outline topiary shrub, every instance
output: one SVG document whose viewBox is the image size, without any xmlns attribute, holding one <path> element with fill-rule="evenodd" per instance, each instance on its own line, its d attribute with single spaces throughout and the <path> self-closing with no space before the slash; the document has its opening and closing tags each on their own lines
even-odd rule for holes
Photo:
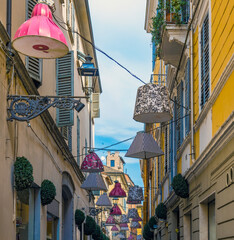
<svg viewBox="0 0 234 240">
<path fill-rule="evenodd" d="M 31 187 L 32 184 L 34 180 L 33 175 L 33 168 L 30 162 L 24 157 L 17 157 L 15 162 L 14 165 L 14 169 L 15 185 L 16 191 L 21 191 Z"/>
<path fill-rule="evenodd" d="M 160 203 L 157 207 L 155 211 L 155 213 L 157 217 L 165 220 L 167 219 L 167 210 L 166 206 L 162 203 Z"/>
<path fill-rule="evenodd" d="M 103 234 L 101 229 L 99 225 L 96 224 L 95 230 L 94 231 L 92 235 L 92 238 L 95 240 L 99 240 L 101 238 L 102 234 Z"/>
<path fill-rule="evenodd" d="M 157 221 L 155 217 L 153 215 L 149 220 L 148 224 L 149 222 L 149 227 L 152 229 L 158 228 L 156 227 L 157 225 Z"/>
<path fill-rule="evenodd" d="M 84 225 L 84 234 L 87 235 L 92 235 L 94 232 L 96 228 L 96 223 L 94 219 L 92 217 L 88 216 L 86 217 L 86 221 Z"/>
<path fill-rule="evenodd" d="M 78 209 L 76 209 L 75 214 L 75 221 L 76 225 L 80 225 L 84 222 L 85 218 L 85 216 L 84 212 Z"/>
<path fill-rule="evenodd" d="M 43 180 L 42 184 L 41 185 L 41 202 L 43 206 L 50 204 L 54 199 L 56 195 L 56 190 L 55 186 L 51 181 L 47 180 Z"/>
<path fill-rule="evenodd" d="M 175 194 L 182 198 L 188 198 L 189 196 L 189 186 L 187 180 L 180 174 L 179 174 L 174 177 L 171 185 L 175 192 Z"/>
<path fill-rule="evenodd" d="M 146 223 L 143 230 L 143 236 L 146 240 L 150 240 L 153 239 L 154 235 L 154 234 L 150 229 L 149 223 Z"/>
</svg>

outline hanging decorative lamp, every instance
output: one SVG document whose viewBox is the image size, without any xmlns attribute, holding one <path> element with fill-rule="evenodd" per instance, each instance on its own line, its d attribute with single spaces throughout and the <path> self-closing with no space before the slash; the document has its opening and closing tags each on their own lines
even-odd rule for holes
<svg viewBox="0 0 234 240">
<path fill-rule="evenodd" d="M 109 216 L 106 221 L 105 224 L 105 226 L 114 226 L 116 222 L 115 221 L 114 217 L 113 216 Z"/>
<path fill-rule="evenodd" d="M 129 189 L 127 201 L 128 204 L 140 204 L 143 199 L 143 192 L 142 188 L 136 185 L 129 187 Z"/>
<path fill-rule="evenodd" d="M 132 235 L 132 233 L 128 238 L 128 240 L 133 240 L 134 238 Z"/>
<path fill-rule="evenodd" d="M 96 203 L 97 206 L 104 206 L 109 207 L 107 206 L 112 206 L 112 204 L 108 196 L 107 197 L 107 193 L 103 193 L 99 198 Z"/>
<path fill-rule="evenodd" d="M 90 173 L 87 178 L 83 183 L 81 186 L 81 188 L 92 191 L 103 190 L 103 191 L 107 191 L 107 188 L 102 178 L 99 173 Z"/>
<path fill-rule="evenodd" d="M 172 117 L 169 99 L 169 94 L 166 86 L 158 84 L 154 84 L 150 83 L 142 86 L 138 88 L 136 99 L 134 114 L 133 119 L 136 121 L 144 123 L 158 123 L 165 122 L 169 121 Z"/>
<path fill-rule="evenodd" d="M 120 232 L 117 236 L 119 239 L 125 239 L 126 238 L 124 234 Z"/>
<path fill-rule="evenodd" d="M 119 230 L 115 224 L 111 229 L 112 232 L 119 232 Z"/>
<path fill-rule="evenodd" d="M 121 188 L 121 184 L 117 181 L 115 183 L 115 187 L 113 188 L 109 194 L 109 197 L 119 198 L 123 198 L 126 197 L 126 192 Z"/>
<path fill-rule="evenodd" d="M 138 217 L 137 218 L 133 218 L 132 221 L 133 222 L 137 222 L 142 221 L 142 219 L 138 214 Z"/>
<path fill-rule="evenodd" d="M 117 204 L 115 204 L 110 211 L 110 215 L 113 215 L 118 216 L 122 215 L 121 209 L 119 208 Z"/>
<path fill-rule="evenodd" d="M 130 227 L 131 228 L 141 228 L 141 224 L 138 222 L 136 222 L 132 221 Z"/>
<path fill-rule="evenodd" d="M 147 159 L 163 155 L 164 154 L 153 137 L 150 133 L 140 132 L 138 132 L 132 143 L 125 156 L 128 157 L 143 159 Z"/>
<path fill-rule="evenodd" d="M 31 18 L 26 21 L 20 26 L 16 32 L 13 40 L 12 45 L 14 49 L 23 54 L 31 57 L 42 58 L 46 58 L 48 59 L 53 58 L 57 58 L 62 57 L 67 54 L 69 50 L 67 44 L 66 39 L 63 33 L 57 25 L 53 21 L 52 17 L 52 13 L 48 5 L 44 3 L 40 3 L 35 5 L 34 9 L 33 9 Z"/>
<path fill-rule="evenodd" d="M 131 219 L 135 219 L 139 218 L 139 216 L 137 210 L 138 209 L 132 208 L 130 210 L 129 208 L 128 215 L 129 220 L 131 217 Z"/>
<path fill-rule="evenodd" d="M 128 225 L 127 223 L 122 223 L 118 226 L 120 226 L 120 230 L 123 231 L 128 231 L 129 230 Z"/>
<path fill-rule="evenodd" d="M 126 214 L 122 214 L 121 217 L 121 218 L 120 222 L 123 223 L 129 223 L 129 220 Z"/>
<path fill-rule="evenodd" d="M 81 166 L 81 171 L 86 172 L 103 172 L 104 170 L 104 168 L 102 162 L 96 153 L 92 152 L 90 152 L 84 159 Z"/>
</svg>

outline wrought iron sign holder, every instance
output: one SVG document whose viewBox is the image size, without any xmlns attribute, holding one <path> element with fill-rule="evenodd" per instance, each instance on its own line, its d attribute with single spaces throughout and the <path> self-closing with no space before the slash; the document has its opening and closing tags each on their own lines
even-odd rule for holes
<svg viewBox="0 0 234 240">
<path fill-rule="evenodd" d="M 89 210 L 90 215 L 92 216 L 96 216 L 100 213 L 104 211 L 112 210 L 110 209 L 112 208 L 107 208 L 99 207 L 101 208 L 90 207 Z"/>
</svg>

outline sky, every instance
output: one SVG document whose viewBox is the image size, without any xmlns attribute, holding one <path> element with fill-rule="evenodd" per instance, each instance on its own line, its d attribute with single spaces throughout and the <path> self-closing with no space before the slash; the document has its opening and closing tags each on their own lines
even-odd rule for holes
<svg viewBox="0 0 234 240">
<path fill-rule="evenodd" d="M 145 16 L 146 0 L 89 0 L 92 23 L 95 45 L 113 58 L 145 82 L 149 82 L 152 71 L 152 64 L 151 35 L 144 30 Z M 144 125 L 133 120 L 133 115 L 137 88 L 143 84 L 133 77 L 114 62 L 102 54 L 97 51 L 97 56 L 102 87 L 103 92 L 100 97 L 100 108 L 101 114 L 100 118 L 95 119 L 95 148 L 101 148 L 132 137 L 134 138 L 137 132 L 143 130 Z M 125 170 L 130 176 L 134 183 L 143 187 L 140 171 L 139 159 L 128 158 L 124 157 L 126 151 L 120 151 L 120 155 L 123 156 L 126 163 Z M 120 144 L 112 147 L 109 149 L 118 150 L 127 150 L 131 144 L 132 140 Z M 100 151 L 96 153 L 103 159 L 107 156 L 107 151 Z"/>
</svg>

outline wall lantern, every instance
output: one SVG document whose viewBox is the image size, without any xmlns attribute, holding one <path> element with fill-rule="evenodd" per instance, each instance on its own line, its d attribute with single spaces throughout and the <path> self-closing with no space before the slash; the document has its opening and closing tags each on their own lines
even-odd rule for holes
<svg viewBox="0 0 234 240">
<path fill-rule="evenodd" d="M 87 155 L 85 157 L 81 165 L 81 171 L 86 172 L 102 172 L 104 171 L 104 167 L 102 162 L 98 156 L 95 152 L 89 151 L 91 152 Z"/>
<path fill-rule="evenodd" d="M 121 184 L 117 181 L 115 183 L 115 187 L 113 188 L 109 194 L 109 197 L 113 197 L 122 198 L 126 197 L 126 192 L 121 188 Z"/>
<path fill-rule="evenodd" d="M 142 188 L 136 185 L 129 187 L 129 189 L 127 201 L 128 204 L 140 204 L 143 199 L 143 192 Z"/>
<path fill-rule="evenodd" d="M 49 59 L 62 57 L 67 54 L 69 50 L 67 44 L 66 39 L 63 33 L 57 25 L 53 21 L 52 17 L 52 13 L 48 5 L 43 3 L 40 3 L 35 5 L 34 9 L 33 9 L 31 18 L 24 22 L 19 28 L 16 32 L 13 40 L 12 45 L 16 51 L 28 56 L 32 57 Z"/>
<path fill-rule="evenodd" d="M 142 86 L 138 88 L 136 99 L 134 114 L 133 119 L 136 121 L 144 123 L 158 123 L 165 122 L 169 121 L 172 117 L 169 98 L 169 94 L 166 86 L 158 84 L 154 84 L 150 83 Z"/>
<path fill-rule="evenodd" d="M 93 63 L 90 61 L 92 61 L 92 57 L 88 55 L 88 56 L 85 57 L 85 61 L 79 69 L 78 67 L 78 72 L 80 76 L 84 76 L 82 78 L 82 87 L 84 92 L 88 95 L 90 95 L 92 91 L 93 93 L 94 91 L 97 77 L 99 76 L 99 72 L 97 68 L 95 68 Z"/>
</svg>

